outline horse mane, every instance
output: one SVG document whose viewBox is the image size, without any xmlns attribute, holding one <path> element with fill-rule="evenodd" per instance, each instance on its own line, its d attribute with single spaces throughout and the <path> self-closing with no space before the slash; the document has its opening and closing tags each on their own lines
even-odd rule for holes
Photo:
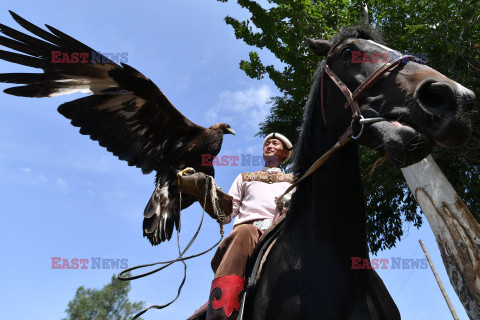
<svg viewBox="0 0 480 320">
<path fill-rule="evenodd" d="M 292 168 L 295 176 L 300 177 L 310 166 L 316 159 L 312 159 L 312 151 L 311 153 L 313 126 L 320 126 L 321 132 L 326 134 L 327 130 L 321 118 L 314 118 L 313 113 L 320 108 L 321 100 L 321 77 L 325 64 L 325 58 L 318 66 L 312 78 L 312 84 L 308 98 L 304 110 L 303 120 L 300 135 L 295 147 L 295 151 L 293 157 L 293 164 Z M 342 42 L 347 39 L 353 38 L 371 40 L 384 45 L 384 39 L 380 30 L 368 25 L 342 26 L 337 33 L 331 39 L 332 43 Z M 316 143 L 320 143 L 318 140 Z"/>
</svg>

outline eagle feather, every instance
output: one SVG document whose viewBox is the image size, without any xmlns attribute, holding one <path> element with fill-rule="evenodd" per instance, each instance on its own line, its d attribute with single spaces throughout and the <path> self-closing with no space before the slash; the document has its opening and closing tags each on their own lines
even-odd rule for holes
<svg viewBox="0 0 480 320">
<path fill-rule="evenodd" d="M 176 180 L 176 172 L 189 167 L 213 176 L 214 172 L 213 167 L 201 166 L 201 154 L 218 155 L 222 144 L 224 134 L 235 133 L 227 124 L 222 123 L 206 128 L 192 122 L 176 109 L 156 85 L 139 71 L 124 63 L 119 65 L 109 60 L 98 52 L 70 36 L 46 24 L 47 31 L 29 22 L 18 15 L 10 11 L 13 18 L 19 25 L 37 37 L 30 36 L 0 23 L 0 30 L 6 37 L 0 35 L 0 45 L 18 52 L 0 50 L 0 59 L 6 61 L 35 68 L 42 69 L 44 73 L 8 73 L 0 74 L 0 82 L 22 85 L 5 89 L 4 93 L 24 97 L 51 97 L 79 92 L 87 93 L 92 95 L 64 103 L 58 107 L 59 113 L 69 119 L 72 125 L 80 128 L 80 133 L 88 136 L 129 165 L 139 167 L 144 174 L 156 171 L 155 189 L 144 211 L 143 232 L 153 246 L 170 239 L 174 228 L 180 231 L 180 206 L 185 209 L 196 200 L 193 196 L 182 194 Z M 52 52 L 60 52 L 69 56 L 75 53 L 99 57 L 102 62 L 90 61 L 83 63 L 52 63 Z"/>
</svg>

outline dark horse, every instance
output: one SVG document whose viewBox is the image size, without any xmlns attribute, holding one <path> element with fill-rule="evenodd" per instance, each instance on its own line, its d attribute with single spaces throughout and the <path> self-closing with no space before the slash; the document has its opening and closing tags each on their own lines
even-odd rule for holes
<svg viewBox="0 0 480 320">
<path fill-rule="evenodd" d="M 471 124 L 468 116 L 474 105 L 475 97 L 474 93 L 425 65 L 412 61 L 399 64 L 381 76 L 358 100 L 362 115 L 369 118 L 382 117 L 384 121 L 365 125 L 364 132 L 358 140 L 349 142 L 333 154 L 324 165 L 299 184 L 291 202 L 284 226 L 263 266 L 260 278 L 247 299 L 244 319 L 400 319 L 399 311 L 375 270 L 352 270 L 352 257 L 369 258 L 366 233 L 365 203 L 359 171 L 358 144 L 386 153 L 390 162 L 397 167 L 407 166 L 421 160 L 430 153 L 435 143 L 448 147 L 457 147 L 467 140 L 471 131 Z M 294 167 L 297 176 L 303 175 L 313 162 L 333 146 L 352 121 L 352 110 L 345 108 L 346 98 L 329 78 L 325 78 L 325 120 L 321 108 L 321 79 L 325 64 L 324 60 L 317 69 L 305 111 L 301 135 L 297 145 Z M 384 46 L 378 32 L 368 27 L 348 27 L 340 30 L 331 40 L 309 40 L 309 45 L 318 56 L 327 56 L 326 62 L 352 92 L 386 62 L 381 60 L 359 63 L 352 63 L 352 53 L 358 51 L 373 57 L 375 53 L 387 53 L 394 56 L 397 52 Z"/>
</svg>

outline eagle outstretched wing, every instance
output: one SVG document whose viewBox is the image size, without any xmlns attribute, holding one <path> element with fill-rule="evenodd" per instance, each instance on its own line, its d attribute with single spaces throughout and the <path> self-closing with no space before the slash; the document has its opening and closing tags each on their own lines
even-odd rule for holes
<svg viewBox="0 0 480 320">
<path fill-rule="evenodd" d="M 129 165 L 139 167 L 145 174 L 157 171 L 156 188 L 145 210 L 144 217 L 144 235 L 154 244 L 170 239 L 175 225 L 179 231 L 180 223 L 180 189 L 175 185 L 176 171 L 189 167 L 213 175 L 213 167 L 201 167 L 200 154 L 209 154 L 216 155 L 220 150 L 224 133 L 234 133 L 227 124 L 217 124 L 207 129 L 194 123 L 177 110 L 155 84 L 141 73 L 123 62 L 118 65 L 86 45 L 50 26 L 45 25 L 50 32 L 38 27 L 10 11 L 11 15 L 18 24 L 37 37 L 31 36 L 1 24 L 0 31 L 8 37 L 0 36 L 0 44 L 21 53 L 0 50 L 0 59 L 14 63 L 36 68 L 43 69 L 43 73 L 8 73 L 0 74 L 0 82 L 19 84 L 24 85 L 4 89 L 5 93 L 25 97 L 50 97 L 78 92 L 88 93 L 92 95 L 61 104 L 57 110 L 67 118 L 71 120 L 71 124 L 80 128 L 80 133 L 89 136 L 122 160 L 127 161 Z M 56 63 L 64 56 L 75 59 L 76 63 Z M 185 201 L 181 207 L 189 206 L 195 199 L 184 195 Z M 90 60 L 95 55 L 95 61 Z"/>
</svg>

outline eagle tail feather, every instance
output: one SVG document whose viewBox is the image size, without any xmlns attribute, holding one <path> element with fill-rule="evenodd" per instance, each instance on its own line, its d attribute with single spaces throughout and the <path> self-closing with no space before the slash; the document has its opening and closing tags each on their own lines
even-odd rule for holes
<svg viewBox="0 0 480 320">
<path fill-rule="evenodd" d="M 157 245 L 165 241 L 170 240 L 173 233 L 174 227 L 179 231 L 180 229 L 180 209 L 176 200 L 177 198 L 174 193 L 179 188 L 171 185 L 169 181 L 158 181 L 155 189 L 144 211 L 143 234 L 148 238 L 152 245 Z"/>
</svg>

